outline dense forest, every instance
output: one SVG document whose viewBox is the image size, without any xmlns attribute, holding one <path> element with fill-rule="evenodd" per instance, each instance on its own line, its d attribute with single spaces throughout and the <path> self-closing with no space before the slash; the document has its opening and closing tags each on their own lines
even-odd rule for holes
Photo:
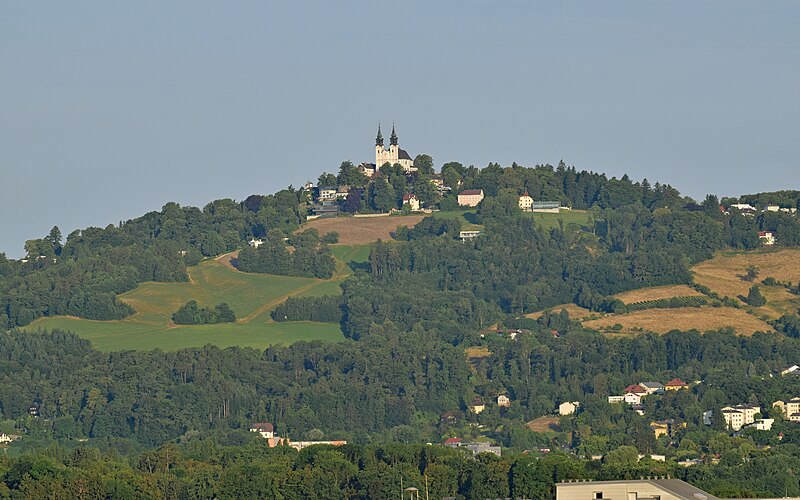
<svg viewBox="0 0 800 500">
<path fill-rule="evenodd" d="M 29 492 L 86 487 L 104 491 L 173 488 L 191 497 L 208 495 L 192 489 L 202 487 L 232 496 L 277 487 L 287 498 L 317 496 L 323 491 L 356 498 L 382 496 L 374 492 L 396 489 L 401 474 L 409 484 L 419 484 L 426 473 L 434 490 L 473 497 L 479 493 L 505 496 L 516 491 L 538 498 L 550 498 L 553 480 L 578 477 L 607 479 L 669 473 L 720 494 L 774 496 L 799 494 L 800 426 L 779 420 L 780 446 L 774 432 L 750 431 L 736 438 L 702 422 L 702 412 L 734 402 L 758 401 L 769 412 L 772 401 L 800 394 L 799 377 L 766 377 L 800 356 L 800 341 L 776 333 L 744 338 L 725 332 L 710 333 L 682 332 L 618 340 L 583 331 L 566 318 L 543 318 L 530 333 L 515 341 L 500 337 L 490 340 L 491 356 L 469 361 L 461 350 L 420 329 L 404 333 L 385 324 L 364 340 L 339 344 L 300 343 L 266 350 L 202 348 L 173 352 L 132 352 L 100 354 L 72 334 L 10 332 L 0 336 L 0 398 L 3 414 L 0 426 L 27 429 L 20 446 L 34 454 L 0 461 L 0 478 L 9 489 Z M 604 397 L 639 379 L 665 380 L 676 375 L 701 382 L 691 389 L 646 401 L 646 419 L 626 406 L 608 404 Z M 297 455 L 293 450 L 271 449 L 246 430 L 253 421 L 274 422 L 278 433 L 296 440 L 318 436 L 348 440 L 354 446 L 310 448 Z M 369 443 L 441 443 L 446 437 L 475 435 L 477 423 L 488 437 L 506 447 L 503 459 L 487 455 L 475 460 L 441 446 L 374 445 Z M 522 424 L 530 418 L 552 414 L 557 401 L 580 400 L 585 408 L 576 418 L 564 417 L 556 435 L 532 432 Z M 698 458 L 707 460 L 687 469 L 674 463 L 637 462 L 637 453 L 661 453 L 676 459 Z M 655 439 L 647 423 L 669 417 L 687 424 L 672 436 Z M 501 392 L 513 400 L 509 409 L 490 406 L 477 416 L 466 408 L 478 396 L 488 401 Z M 752 480 L 754 474 L 781 473 L 781 482 Z M 544 476 L 521 480 L 520 463 Z M 543 458 L 518 453 L 543 448 L 554 450 Z M 576 458 L 605 453 L 601 464 Z M 86 437 L 98 451 L 79 447 Z M 563 329 L 560 338 L 549 334 L 554 325 Z"/>
<path fill-rule="evenodd" d="M 800 245 L 800 223 L 792 213 L 764 211 L 749 215 L 723 209 L 712 194 L 698 204 L 667 185 L 613 178 L 564 166 L 474 168 L 448 162 L 439 174 L 450 193 L 433 188 L 432 160 L 417 157 L 418 172 L 408 175 L 398 166 L 385 166 L 370 180 L 348 161 L 318 182 L 352 187 L 340 204 L 345 212 L 400 209 L 403 194 L 413 192 L 428 206 L 454 211 L 458 189 L 483 189 L 487 196 L 473 215 L 483 229 L 480 238 L 459 241 L 460 220 L 428 217 L 414 227 L 397 229 L 395 241 L 376 241 L 364 266 L 357 266 L 341 286 L 341 296 L 291 298 L 271 311 L 273 321 L 307 320 L 340 324 L 347 340 L 338 343 L 302 342 L 263 350 L 207 347 L 169 352 L 98 352 L 87 342 L 65 331 L 27 332 L 15 329 L 45 315 L 71 315 L 93 319 L 121 319 L 134 311 L 116 297 L 145 281 L 187 281 L 187 268 L 205 258 L 240 249 L 235 265 L 242 271 L 329 279 L 336 269 L 330 246 L 338 235 L 298 230 L 312 206 L 312 192 L 290 188 L 268 196 L 252 195 L 242 202 L 220 199 L 200 209 L 169 203 L 158 212 L 107 227 L 74 231 L 64 240 L 56 227 L 44 238 L 27 242 L 25 260 L 0 259 L 0 429 L 23 437 L 10 448 L 23 456 L 0 459 L 0 495 L 85 491 L 97 496 L 230 496 L 375 498 L 396 490 L 400 479 L 419 486 L 427 474 L 437 495 L 551 498 L 553 481 L 568 478 L 616 478 L 669 473 L 723 496 L 779 496 L 800 494 L 800 425 L 783 420 L 772 409 L 772 401 L 800 396 L 800 377 L 773 376 L 800 359 L 800 316 L 790 313 L 772 323 L 776 330 L 740 338 L 730 331 L 682 332 L 613 339 L 585 329 L 564 310 L 529 319 L 526 314 L 570 302 L 601 313 L 627 307 L 612 295 L 641 287 L 691 283 L 690 267 L 724 249 L 757 249 L 760 229 L 778 232 L 778 246 Z M 548 228 L 518 208 L 518 195 L 523 192 L 587 211 L 588 222 Z M 641 380 L 668 381 L 676 376 L 691 382 L 691 389 L 645 399 L 642 416 L 627 405 L 609 404 L 606 398 Z M 730 435 L 718 410 L 739 403 L 760 404 L 764 416 L 778 416 L 772 432 L 749 430 Z M 293 439 L 343 439 L 351 443 L 341 448 L 271 449 L 247 430 L 253 422 L 271 422 L 279 435 Z M 197 324 L 236 320 L 227 304 L 204 308 L 191 301 L 174 314 L 175 323 Z M 504 447 L 504 457 L 472 457 L 438 445 L 450 437 L 488 440 Z M 580 413 L 557 419 L 555 429 L 534 431 L 525 423 L 554 413 L 562 401 L 581 401 Z M 722 200 L 795 207 L 798 193 L 787 191 Z M 657 439 L 649 425 L 654 419 L 681 423 L 673 432 Z M 638 454 L 663 454 L 669 462 L 638 461 Z M 664 300 L 651 307 L 676 307 L 698 300 Z M 765 299 L 753 279 L 750 303 Z M 718 305 L 726 299 L 707 293 L 703 303 Z M 781 481 L 744 480 L 780 474 Z M 501 394 L 510 399 L 508 407 L 493 404 Z M 478 401 L 487 405 L 479 414 L 469 409 Z M 709 409 L 715 412 L 708 426 L 702 415 Z M 675 463 L 697 459 L 689 469 Z"/>
</svg>

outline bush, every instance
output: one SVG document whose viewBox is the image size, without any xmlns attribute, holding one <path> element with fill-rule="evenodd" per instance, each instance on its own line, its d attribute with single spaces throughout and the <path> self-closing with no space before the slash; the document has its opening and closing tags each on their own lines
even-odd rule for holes
<svg viewBox="0 0 800 500">
<path fill-rule="evenodd" d="M 173 322 L 177 324 L 211 324 L 231 322 L 236 322 L 235 314 L 226 303 L 222 303 L 212 308 L 200 308 L 198 304 L 195 300 L 191 300 L 174 313 L 172 317 Z"/>
</svg>

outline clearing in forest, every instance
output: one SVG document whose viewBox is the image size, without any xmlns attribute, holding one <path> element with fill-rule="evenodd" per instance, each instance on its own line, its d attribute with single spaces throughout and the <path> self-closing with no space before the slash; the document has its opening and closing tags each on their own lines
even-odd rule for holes
<svg viewBox="0 0 800 500">
<path fill-rule="evenodd" d="M 776 251 L 734 252 L 720 252 L 712 259 L 699 263 L 692 268 L 695 282 L 705 286 L 721 296 L 726 296 L 736 299 L 747 296 L 751 286 L 758 284 L 767 301 L 766 305 L 757 309 L 758 312 L 774 319 L 784 314 L 796 313 L 800 304 L 800 296 L 789 293 L 786 287 L 778 285 L 766 286 L 760 283 L 767 277 L 773 277 L 780 282 L 797 284 L 800 280 L 800 249 L 784 249 Z M 758 276 L 752 283 L 742 279 L 750 265 L 758 267 L 759 272 Z"/>
<path fill-rule="evenodd" d="M 592 311 L 572 303 L 567 303 L 545 310 L 557 314 L 563 309 L 566 309 L 571 319 L 580 319 L 592 315 Z M 525 315 L 526 318 L 537 319 L 543 315 L 545 311 L 539 311 Z"/>
<path fill-rule="evenodd" d="M 644 288 L 622 292 L 613 296 L 617 298 L 626 304 L 628 304 L 681 297 L 703 296 L 703 294 L 692 288 L 686 285 L 668 285 L 662 286 Z"/>
<path fill-rule="evenodd" d="M 38 319 L 25 329 L 32 330 L 40 328 L 69 330 L 91 341 L 94 347 L 103 351 L 134 349 L 148 350 L 152 349 L 173 350 L 212 344 L 222 347 L 235 346 L 263 348 L 273 344 L 287 344 L 301 340 L 315 340 L 336 341 L 344 339 L 339 324 L 303 322 L 275 323 L 268 314 L 288 297 L 334 295 L 341 293 L 339 285 L 352 271 L 352 267 L 368 257 L 369 247 L 340 245 L 332 249 L 337 262 L 335 275 L 328 280 L 240 272 L 231 266 L 230 260 L 236 254 L 228 254 L 204 261 L 188 269 L 190 281 L 185 283 L 144 283 L 132 290 L 121 295 L 120 299 L 133 307 L 136 313 L 122 320 L 99 321 L 70 317 L 51 317 Z M 212 306 L 226 302 L 236 314 L 238 322 L 209 325 L 176 325 L 171 322 L 171 315 L 189 300 L 196 300 L 200 306 Z"/>
<path fill-rule="evenodd" d="M 539 417 L 527 423 L 526 425 L 531 431 L 540 433 L 557 432 L 561 430 L 559 423 L 560 421 L 559 417 Z"/>
<path fill-rule="evenodd" d="M 674 330 L 680 330 L 685 331 L 694 329 L 703 332 L 729 327 L 734 328 L 739 335 L 751 335 L 757 331 L 769 332 L 774 330 L 769 324 L 743 310 L 729 307 L 684 307 L 682 308 L 656 309 L 648 309 L 622 314 L 610 314 L 601 318 L 582 322 L 585 327 L 605 332 L 624 334 L 638 334 L 643 332 L 664 333 Z M 622 330 L 612 330 L 613 325 L 622 325 Z"/>
</svg>

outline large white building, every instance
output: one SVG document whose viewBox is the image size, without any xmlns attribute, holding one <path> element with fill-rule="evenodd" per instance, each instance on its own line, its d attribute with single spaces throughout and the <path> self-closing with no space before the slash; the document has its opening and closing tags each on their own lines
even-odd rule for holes
<svg viewBox="0 0 800 500">
<path fill-rule="evenodd" d="M 393 125 L 392 134 L 391 132 L 389 150 L 385 149 L 383 136 L 379 124 L 376 140 L 376 144 L 375 149 L 376 153 L 375 158 L 375 168 L 380 169 L 380 167 L 387 163 L 392 165 L 397 164 L 401 165 L 405 172 L 413 172 L 417 170 L 413 165 L 413 160 L 407 152 L 398 146 L 398 139 Z"/>
</svg>

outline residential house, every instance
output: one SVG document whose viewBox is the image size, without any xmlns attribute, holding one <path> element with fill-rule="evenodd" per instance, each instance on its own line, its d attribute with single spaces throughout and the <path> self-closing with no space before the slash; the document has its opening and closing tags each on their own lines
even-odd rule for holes
<svg viewBox="0 0 800 500">
<path fill-rule="evenodd" d="M 324 187 L 320 186 L 317 190 L 317 197 L 318 201 L 330 201 L 335 200 L 337 196 L 337 192 L 338 188 L 334 186 L 333 187 L 329 186 Z"/>
<path fill-rule="evenodd" d="M 641 396 L 632 392 L 628 392 L 621 396 L 608 396 L 607 400 L 610 403 L 620 403 L 624 402 L 630 405 L 641 405 Z"/>
<path fill-rule="evenodd" d="M 482 189 L 473 189 L 471 190 L 465 190 L 458 194 L 458 205 L 463 206 L 476 207 L 484 198 L 484 193 Z"/>
<path fill-rule="evenodd" d="M 524 194 L 519 197 L 518 202 L 519 208 L 524 211 L 531 211 L 534 202 L 532 197 L 531 197 L 526 190 Z"/>
<path fill-rule="evenodd" d="M 628 393 L 632 393 L 642 397 L 650 394 L 646 388 L 639 384 L 630 385 L 623 390 L 623 394 Z"/>
<path fill-rule="evenodd" d="M 762 244 L 766 246 L 770 246 L 775 244 L 776 240 L 774 232 L 770 231 L 759 231 L 758 235 L 760 240 Z"/>
<path fill-rule="evenodd" d="M 658 382 L 641 382 L 637 384 L 646 390 L 647 395 L 656 394 L 662 394 L 664 391 L 664 385 Z"/>
<path fill-rule="evenodd" d="M 689 385 L 678 378 L 674 378 L 664 385 L 664 389 L 668 391 L 674 391 L 684 389 L 688 389 Z"/>
<path fill-rule="evenodd" d="M 478 230 L 464 230 L 459 232 L 459 239 L 464 240 L 474 238 L 480 235 L 482 231 Z"/>
<path fill-rule="evenodd" d="M 800 375 L 800 366 L 797 365 L 793 365 L 789 367 L 780 372 L 781 376 L 784 376 L 792 374 L 795 375 Z"/>
<path fill-rule="evenodd" d="M 462 441 L 460 438 L 449 438 L 445 440 L 444 445 L 450 447 L 455 448 L 460 446 Z"/>
<path fill-rule="evenodd" d="M 250 428 L 250 432 L 254 432 L 258 433 L 262 437 L 266 439 L 274 438 L 274 427 L 272 423 L 253 423 Z"/>
<path fill-rule="evenodd" d="M 656 439 L 660 438 L 662 436 L 669 435 L 670 431 L 670 427 L 668 423 L 664 422 L 651 422 L 650 425 L 651 430 L 653 431 Z"/>
<path fill-rule="evenodd" d="M 623 500 L 645 500 L 719 500 L 715 496 L 678 479 L 642 479 L 640 480 L 593 481 L 577 480 L 573 482 L 557 483 L 555 500 L 602 500 L 606 499 Z"/>
<path fill-rule="evenodd" d="M 762 431 L 770 431 L 775 420 L 771 418 L 760 418 L 754 420 L 754 422 L 746 426 L 747 427 Z"/>
<path fill-rule="evenodd" d="M 377 172 L 377 168 L 375 163 L 366 162 L 362 162 L 358 167 L 361 172 L 368 177 L 371 178 L 375 176 Z"/>
<path fill-rule="evenodd" d="M 497 400 L 497 405 L 500 407 L 510 407 L 511 403 L 510 399 L 505 395 L 500 394 L 502 395 L 498 395 Z"/>
<path fill-rule="evenodd" d="M 471 405 L 469 406 L 469 410 L 476 414 L 480 414 L 481 412 L 485 410 L 486 405 L 485 404 L 480 398 L 476 397 L 473 401 Z"/>
<path fill-rule="evenodd" d="M 420 202 L 418 198 L 417 198 L 415 194 L 404 194 L 402 200 L 402 204 L 404 205 L 408 204 L 412 211 L 420 211 Z"/>
<path fill-rule="evenodd" d="M 575 414 L 581 403 L 575 400 L 574 402 L 564 402 L 559 405 L 559 415 L 570 415 Z"/>
<path fill-rule="evenodd" d="M 768 212 L 779 212 L 781 208 L 779 205 L 767 205 L 764 210 Z"/>
<path fill-rule="evenodd" d="M 0 444 L 13 442 L 13 440 L 10 436 L 4 433 L 0 433 Z"/>
<path fill-rule="evenodd" d="M 730 204 L 729 209 L 733 208 L 734 209 L 741 211 L 755 212 L 756 208 L 749 204 L 745 203 L 738 203 L 734 204 Z"/>
<path fill-rule="evenodd" d="M 260 246 L 264 244 L 264 240 L 260 238 L 256 239 L 257 238 L 251 238 L 248 242 L 249 246 L 250 246 L 257 249 Z"/>
</svg>

